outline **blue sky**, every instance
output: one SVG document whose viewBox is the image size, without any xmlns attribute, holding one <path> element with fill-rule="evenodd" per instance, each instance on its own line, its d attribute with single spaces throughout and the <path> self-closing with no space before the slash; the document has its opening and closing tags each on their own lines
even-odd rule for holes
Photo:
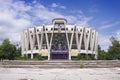
<svg viewBox="0 0 120 80">
<path fill-rule="evenodd" d="M 51 20 L 54 18 L 59 17 L 65 18 L 67 19 L 69 24 L 75 24 L 79 25 L 82 24 L 92 28 L 99 32 L 99 44 L 101 45 L 102 49 L 107 50 L 108 48 L 111 44 L 109 40 L 110 37 L 113 36 L 117 37 L 120 41 L 120 0 L 9 0 L 3 1 L 5 0 L 0 0 L 0 41 L 1 43 L 3 39 L 8 38 L 13 42 L 19 42 L 20 40 L 20 34 L 23 30 L 36 25 L 49 24 L 51 24 Z"/>
</svg>

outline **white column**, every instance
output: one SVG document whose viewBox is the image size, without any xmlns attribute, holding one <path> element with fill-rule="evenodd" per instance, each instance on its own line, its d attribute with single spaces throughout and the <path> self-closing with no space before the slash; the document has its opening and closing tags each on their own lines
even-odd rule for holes
<svg viewBox="0 0 120 80">
<path fill-rule="evenodd" d="M 33 53 L 31 51 L 31 59 L 33 59 Z"/>
<path fill-rule="evenodd" d="M 47 45 L 48 51 L 48 60 L 50 60 L 50 45 L 48 40 L 48 36 L 45 25 L 42 26 L 45 28 L 45 36 Z"/>
<path fill-rule="evenodd" d="M 26 39 L 25 37 L 26 43 L 26 54 L 25 52 L 27 59 L 28 57 L 27 58 L 28 54 L 27 56 L 28 48 L 28 31 L 26 31 Z"/>
<path fill-rule="evenodd" d="M 48 60 L 50 60 L 50 51 L 53 38 L 53 36 L 55 25 L 53 23 L 53 30 L 51 34 L 50 44 L 48 45 L 50 45 L 49 48 L 48 55 L 49 53 Z"/>
<path fill-rule="evenodd" d="M 95 31 L 93 29 L 91 32 L 91 40 L 90 45 L 92 53 L 95 51 L 93 51 L 95 39 Z"/>
<path fill-rule="evenodd" d="M 88 49 L 90 41 L 90 37 L 91 29 L 89 28 L 85 28 L 84 37 L 85 49 L 88 54 Z M 87 38 L 86 36 L 87 34 Z"/>
<path fill-rule="evenodd" d="M 69 46 L 68 34 L 68 31 L 66 29 L 66 24 L 64 25 L 65 31 L 67 42 L 67 44 L 69 52 L 69 60 L 71 60 L 70 47 L 69 49 L 70 44 Z"/>
<path fill-rule="evenodd" d="M 39 52 L 41 50 L 43 39 L 43 29 L 41 29 L 40 38 L 41 36 L 40 40 L 41 38 L 40 43 Z"/>
<path fill-rule="evenodd" d="M 79 53 L 81 50 L 82 41 L 83 35 L 84 27 L 83 27 L 81 28 L 80 29 L 80 34 L 79 45 Z M 81 32 L 81 30 L 82 30 L 82 31 Z"/>
<path fill-rule="evenodd" d="M 70 42 L 69 51 L 69 60 L 71 60 L 71 49 L 73 41 L 74 33 L 75 27 L 74 25 L 73 29 Z"/>
<path fill-rule="evenodd" d="M 76 42 L 77 48 L 79 51 L 79 41 L 78 32 L 78 28 L 76 27 L 75 35 L 73 36 L 76 36 Z"/>
<path fill-rule="evenodd" d="M 40 42 L 39 39 L 40 41 L 39 36 L 40 34 L 37 32 L 36 34 L 38 46 L 38 50 L 40 47 Z"/>
<path fill-rule="evenodd" d="M 21 35 L 21 53 L 23 57 L 24 51 L 25 50 L 24 47 L 25 49 L 24 44 L 25 44 L 24 41 L 24 31 Z"/>
<path fill-rule="evenodd" d="M 97 60 L 98 50 L 98 32 L 96 32 L 96 36 L 95 45 L 95 57 Z"/>
</svg>

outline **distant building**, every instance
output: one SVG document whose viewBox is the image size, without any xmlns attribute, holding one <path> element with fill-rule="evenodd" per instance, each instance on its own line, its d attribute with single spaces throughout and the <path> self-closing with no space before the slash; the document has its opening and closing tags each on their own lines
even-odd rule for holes
<svg viewBox="0 0 120 80">
<path fill-rule="evenodd" d="M 81 26 L 75 25 L 71 25 L 67 24 L 67 20 L 63 18 L 56 18 L 52 20 L 52 24 L 50 25 L 44 25 L 31 28 L 24 30 L 21 35 L 22 54 L 23 56 L 25 55 L 29 57 L 30 58 L 34 58 L 36 54 L 40 54 L 44 57 L 48 58 L 48 60 L 55 59 L 71 59 L 71 57 L 75 57 L 79 54 L 83 54 L 83 55 L 87 54 L 88 55 L 92 55 L 96 58 L 97 58 L 98 38 L 98 32 L 90 28 L 86 27 L 82 25 Z"/>
</svg>

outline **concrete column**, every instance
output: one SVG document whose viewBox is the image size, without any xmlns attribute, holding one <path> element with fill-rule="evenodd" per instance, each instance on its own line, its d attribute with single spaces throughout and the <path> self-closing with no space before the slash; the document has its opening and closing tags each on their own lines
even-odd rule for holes
<svg viewBox="0 0 120 80">
<path fill-rule="evenodd" d="M 49 46 L 48 58 L 49 61 L 50 59 L 50 51 L 53 38 L 53 36 L 55 25 L 53 25 L 53 29 L 51 35 Z"/>
<path fill-rule="evenodd" d="M 95 59 L 97 59 L 97 54 L 95 54 Z"/>
<path fill-rule="evenodd" d="M 69 60 L 71 60 L 71 54 L 69 49 Z"/>
<path fill-rule="evenodd" d="M 75 37 L 76 35 L 76 42 L 77 48 L 79 51 L 79 47 L 80 43 L 79 45 L 78 35 L 78 31 L 76 27 Z"/>
<path fill-rule="evenodd" d="M 50 49 L 48 52 L 48 60 L 50 60 Z"/>
<path fill-rule="evenodd" d="M 82 40 L 83 36 L 84 27 L 82 28 L 80 28 L 80 32 L 82 29 L 82 33 L 81 31 L 80 34 L 81 36 L 79 38 L 79 52 L 81 52 L 81 48 L 82 42 L 83 38 Z"/>
<path fill-rule="evenodd" d="M 33 53 L 31 53 L 31 59 L 33 59 Z"/>
<path fill-rule="evenodd" d="M 26 61 L 28 58 L 28 54 L 26 52 L 25 57 Z"/>
<path fill-rule="evenodd" d="M 95 53 L 95 57 L 97 60 L 98 50 L 98 32 L 96 32 L 96 38 L 95 42 L 96 40 L 95 45 L 95 51 L 94 49 Z"/>
</svg>

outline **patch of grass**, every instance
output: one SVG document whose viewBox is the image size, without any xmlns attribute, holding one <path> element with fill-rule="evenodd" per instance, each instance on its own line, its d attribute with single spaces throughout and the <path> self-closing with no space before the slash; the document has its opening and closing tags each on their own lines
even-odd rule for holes
<svg viewBox="0 0 120 80">
<path fill-rule="evenodd" d="M 72 58 L 72 60 L 77 61 L 81 59 L 76 58 Z"/>
<path fill-rule="evenodd" d="M 81 63 L 80 68 L 83 68 L 86 67 L 82 64 Z"/>
<path fill-rule="evenodd" d="M 46 60 L 46 59 L 42 57 L 42 56 L 38 54 L 33 60 Z"/>
<path fill-rule="evenodd" d="M 31 60 L 42 60 L 40 61 L 45 60 L 47 59 L 44 58 L 35 58 Z"/>
<path fill-rule="evenodd" d="M 17 57 L 15 57 L 15 60 L 25 60 L 25 57 L 21 56 Z"/>
</svg>

